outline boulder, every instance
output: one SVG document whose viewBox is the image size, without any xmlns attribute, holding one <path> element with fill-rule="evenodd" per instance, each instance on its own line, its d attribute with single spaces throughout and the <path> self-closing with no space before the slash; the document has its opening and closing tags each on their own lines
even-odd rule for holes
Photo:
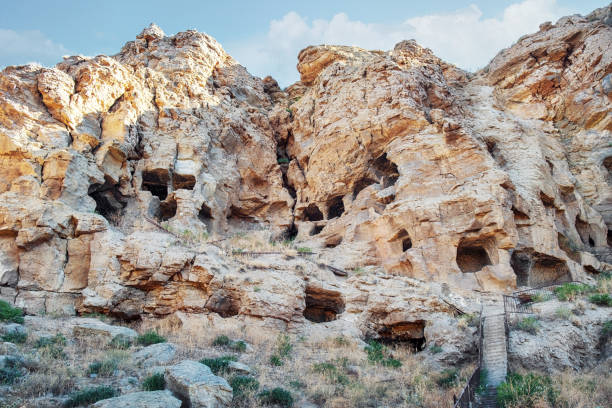
<svg viewBox="0 0 612 408">
<path fill-rule="evenodd" d="M 136 392 L 100 401 L 97 402 L 90 407 L 94 408 L 181 408 L 181 401 L 173 396 L 169 391 L 165 390 L 163 391 L 152 391 Z"/>
<path fill-rule="evenodd" d="M 167 367 L 165 375 L 168 390 L 170 390 L 182 400 L 187 408 L 217 408 L 229 406 L 232 400 L 233 394 L 233 390 L 226 380 L 213 374 L 209 367 L 195 361 L 187 360 L 173 366 Z"/>
<path fill-rule="evenodd" d="M 122 335 L 128 338 L 133 339 L 138 336 L 137 332 L 131 329 L 126 327 L 110 325 L 96 319 L 90 318 L 79 318 L 75 324 L 73 330 L 73 334 L 75 337 L 102 336 L 106 337 L 110 340 L 118 335 Z"/>
<path fill-rule="evenodd" d="M 171 343 L 158 343 L 146 347 L 133 354 L 133 360 L 139 365 L 146 368 L 161 365 L 167 364 L 174 358 L 177 349 L 175 345 Z"/>
</svg>

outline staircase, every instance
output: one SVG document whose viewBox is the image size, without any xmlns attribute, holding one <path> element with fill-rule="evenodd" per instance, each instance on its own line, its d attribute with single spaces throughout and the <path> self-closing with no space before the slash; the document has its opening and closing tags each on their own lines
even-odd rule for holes
<svg viewBox="0 0 612 408">
<path fill-rule="evenodd" d="M 488 310 L 488 315 L 484 316 L 483 330 L 482 357 L 482 368 L 486 370 L 487 374 L 487 392 L 482 396 L 480 407 L 486 408 L 493 407 L 497 407 L 496 399 L 497 391 L 497 386 L 505 380 L 507 372 L 507 361 L 506 338 L 504 308 L 493 307 Z"/>
</svg>

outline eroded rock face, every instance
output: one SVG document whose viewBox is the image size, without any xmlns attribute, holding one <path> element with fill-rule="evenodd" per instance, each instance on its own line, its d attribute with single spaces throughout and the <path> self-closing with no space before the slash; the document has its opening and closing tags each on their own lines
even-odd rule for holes
<svg viewBox="0 0 612 408">
<path fill-rule="evenodd" d="M 294 329 L 323 327 L 358 336 L 413 342 L 416 348 L 436 339 L 434 320 L 445 321 L 444 327 L 454 327 L 452 304 L 473 312 L 481 291 L 504 292 L 519 286 L 537 286 L 567 280 L 587 280 L 599 271 L 611 269 L 612 159 L 610 116 L 612 59 L 609 7 L 585 17 L 572 16 L 547 25 L 503 51 L 482 71 L 472 75 L 449 65 L 413 41 L 402 41 L 389 52 L 338 46 L 309 46 L 297 56 L 301 81 L 282 91 L 274 79 L 253 77 L 208 36 L 191 30 L 169 37 L 152 24 L 115 56 L 69 57 L 52 69 L 37 66 L 9 67 L 0 73 L 0 295 L 31 313 L 103 312 L 134 319 L 147 315 L 203 316 L 211 322 L 229 321 Z M 306 258 L 290 252 L 246 259 L 221 248 L 219 241 L 246 231 L 265 243 L 285 236 L 317 253 Z M 465 351 L 449 344 L 449 362 Z M 349 272 L 349 279 L 335 275 L 325 264 Z M 465 331 L 469 350 L 473 333 Z"/>
</svg>

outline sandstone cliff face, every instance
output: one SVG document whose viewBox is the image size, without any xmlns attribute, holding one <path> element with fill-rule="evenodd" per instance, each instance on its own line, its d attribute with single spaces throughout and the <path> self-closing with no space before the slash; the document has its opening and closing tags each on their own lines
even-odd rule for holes
<svg viewBox="0 0 612 408">
<path fill-rule="evenodd" d="M 52 69 L 35 66 L 7 67 L 0 75 L 0 294 L 31 312 L 66 313 L 97 311 L 133 318 L 148 314 L 163 316 L 178 312 L 205 314 L 212 320 L 227 319 L 296 328 L 311 324 L 360 336 L 422 341 L 436 318 L 452 313 L 451 303 L 473 311 L 474 290 L 500 293 L 519 286 L 535 286 L 567 279 L 588 280 L 595 272 L 611 268 L 612 191 L 611 102 L 612 36 L 607 7 L 587 17 L 571 16 L 542 28 L 496 56 L 487 68 L 473 75 L 445 63 L 413 41 L 403 41 L 387 52 L 336 46 L 309 46 L 297 56 L 301 81 L 282 91 L 273 79 L 254 78 L 207 35 L 191 31 L 169 37 L 153 24 L 113 57 L 69 57 Z M 220 243 L 237 234 L 259 237 L 261 242 L 296 236 L 296 246 L 308 247 L 318 254 L 303 258 L 290 251 L 253 258 L 232 255 L 232 248 Z M 349 271 L 349 278 L 335 276 L 326 265 Z"/>
</svg>

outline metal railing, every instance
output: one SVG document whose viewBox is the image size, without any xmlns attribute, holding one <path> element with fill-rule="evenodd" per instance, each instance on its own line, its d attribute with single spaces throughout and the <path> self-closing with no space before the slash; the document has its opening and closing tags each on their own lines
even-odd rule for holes
<svg viewBox="0 0 612 408">
<path fill-rule="evenodd" d="M 483 348 L 483 329 L 484 319 L 482 305 L 479 317 L 479 322 L 477 331 L 478 341 L 478 365 L 470 377 L 466 385 L 461 392 L 458 398 L 453 395 L 453 408 L 476 408 L 476 399 L 477 391 L 480 386 L 480 382 Z"/>
</svg>

